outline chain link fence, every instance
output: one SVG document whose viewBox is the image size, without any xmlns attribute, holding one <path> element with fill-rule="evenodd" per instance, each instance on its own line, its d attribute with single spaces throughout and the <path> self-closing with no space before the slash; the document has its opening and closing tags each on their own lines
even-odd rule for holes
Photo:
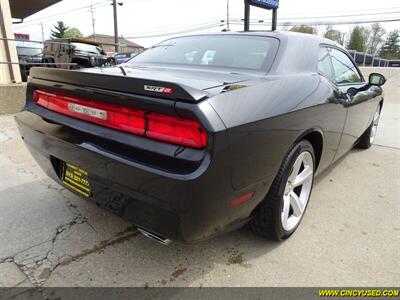
<svg viewBox="0 0 400 300">
<path fill-rule="evenodd" d="M 348 50 L 350 54 L 358 65 L 360 66 L 381 67 L 400 67 L 400 60 L 390 60 L 384 59 L 374 55 L 366 53 L 367 52 L 361 52 L 354 50 Z"/>
</svg>

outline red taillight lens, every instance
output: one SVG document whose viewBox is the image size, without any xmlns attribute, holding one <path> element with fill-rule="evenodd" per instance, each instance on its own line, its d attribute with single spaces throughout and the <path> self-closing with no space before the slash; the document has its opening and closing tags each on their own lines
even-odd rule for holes
<svg viewBox="0 0 400 300">
<path fill-rule="evenodd" d="M 122 106 L 95 101 L 87 99 L 39 90 L 35 90 L 33 94 L 33 100 L 39 105 L 53 111 L 76 118 L 119 130 L 148 137 L 154 139 L 194 148 L 204 148 L 207 144 L 207 133 L 198 121 L 153 113 Z"/>
<path fill-rule="evenodd" d="M 145 131 L 145 113 L 146 112 L 126 107 L 122 107 L 110 104 L 97 102 L 91 100 L 68 96 L 37 90 L 34 93 L 34 101 L 39 105 L 56 112 L 109 127 L 131 133 L 143 135 Z"/>
<path fill-rule="evenodd" d="M 147 117 L 148 119 L 148 125 L 146 133 L 147 137 L 185 146 L 197 148 L 201 148 L 206 146 L 207 139 L 207 135 L 205 131 L 197 121 L 177 118 L 169 116 L 153 113 L 149 113 Z"/>
</svg>

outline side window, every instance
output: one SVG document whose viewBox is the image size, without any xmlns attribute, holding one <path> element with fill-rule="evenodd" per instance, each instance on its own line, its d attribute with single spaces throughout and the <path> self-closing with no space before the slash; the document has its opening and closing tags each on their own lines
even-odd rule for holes
<svg viewBox="0 0 400 300">
<path fill-rule="evenodd" d="M 327 77 L 332 80 L 334 80 L 334 76 L 332 66 L 328 48 L 323 47 L 321 48 L 320 48 L 318 60 L 318 72 L 323 75 Z"/>
<path fill-rule="evenodd" d="M 348 56 L 344 53 L 340 51 L 335 49 L 331 49 L 331 56 L 334 72 L 334 81 L 338 84 L 359 83 L 361 82 L 361 78 L 355 66 Z"/>
</svg>

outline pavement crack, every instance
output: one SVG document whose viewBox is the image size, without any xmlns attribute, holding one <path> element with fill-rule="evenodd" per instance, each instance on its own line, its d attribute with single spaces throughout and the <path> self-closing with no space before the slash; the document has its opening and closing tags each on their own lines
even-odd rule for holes
<svg viewBox="0 0 400 300">
<path fill-rule="evenodd" d="M 26 277 L 25 279 L 19 282 L 13 286 L 12 287 L 12 288 L 19 287 L 23 284 L 28 281 L 28 283 L 29 281 L 30 283 L 29 278 Z"/>
<path fill-rule="evenodd" d="M 85 257 L 94 253 L 101 253 L 107 248 L 114 245 L 122 243 L 129 240 L 134 237 L 138 236 L 140 234 L 135 228 L 133 231 L 132 227 L 129 227 L 123 232 L 118 233 L 111 238 L 107 240 L 102 241 L 90 248 L 82 250 L 78 255 L 69 256 L 65 259 L 60 261 L 52 268 L 51 273 L 60 266 L 66 266 Z"/>
<path fill-rule="evenodd" d="M 17 172 L 24 174 L 33 176 L 33 180 L 37 179 L 38 177 L 38 175 L 34 172 L 30 170 L 26 170 L 26 169 L 22 167 L 18 167 L 17 170 Z"/>
<path fill-rule="evenodd" d="M 9 257 L 7 258 L 2 260 L 0 263 L 13 263 L 25 277 L 25 279 L 20 282 L 19 282 L 12 287 L 17 287 L 24 283 L 24 282 L 28 281 L 34 286 L 35 286 L 34 282 L 26 271 L 26 270 L 23 265 L 22 265 L 16 261 L 14 257 Z"/>
<path fill-rule="evenodd" d="M 5 257 L 0 259 L 0 264 L 11 262 L 13 262 L 13 257 Z"/>
<path fill-rule="evenodd" d="M 86 219 L 86 223 L 96 234 L 97 232 L 97 231 L 93 225 L 87 220 Z"/>
<path fill-rule="evenodd" d="M 42 286 L 50 276 L 52 271 L 59 263 L 57 257 L 57 262 L 51 259 L 50 255 L 52 255 L 59 240 L 61 235 L 72 228 L 74 225 L 88 223 L 87 218 L 81 213 L 77 207 L 70 202 L 70 200 L 65 197 L 68 209 L 72 212 L 72 220 L 57 227 L 52 238 L 46 241 L 35 244 L 17 253 L 13 256 L 0 259 L 0 263 L 11 262 L 15 263 L 21 271 L 29 280 L 33 286 L 38 287 Z M 93 230 L 95 230 L 92 225 L 88 224 Z M 50 184 L 48 188 L 53 189 Z M 60 192 L 61 192 L 61 189 L 55 189 Z"/>
</svg>

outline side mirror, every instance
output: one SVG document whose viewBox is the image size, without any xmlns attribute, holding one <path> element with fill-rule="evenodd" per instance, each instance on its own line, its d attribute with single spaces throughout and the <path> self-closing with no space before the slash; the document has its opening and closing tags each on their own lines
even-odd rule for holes
<svg viewBox="0 0 400 300">
<path fill-rule="evenodd" d="M 369 84 L 375 86 L 381 86 L 385 84 L 386 80 L 386 78 L 382 75 L 378 73 L 371 73 L 369 76 Z"/>
</svg>

